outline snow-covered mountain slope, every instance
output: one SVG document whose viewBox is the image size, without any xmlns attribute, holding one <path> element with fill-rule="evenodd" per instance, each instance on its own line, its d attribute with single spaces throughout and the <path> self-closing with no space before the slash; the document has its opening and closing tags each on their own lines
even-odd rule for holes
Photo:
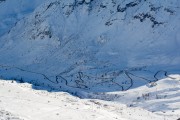
<svg viewBox="0 0 180 120">
<path fill-rule="evenodd" d="M 168 117 L 172 117 L 172 119 L 180 118 L 180 75 L 171 75 L 170 78 L 166 78 L 159 81 L 155 83 L 152 83 L 148 85 L 122 92 L 118 92 L 102 93 L 94 94 L 90 96 L 89 97 L 97 99 L 107 100 L 110 101 L 114 101 L 116 102 L 125 104 L 130 107 L 140 107 L 147 110 L 160 115 Z"/>
<path fill-rule="evenodd" d="M 167 78 L 159 81 L 155 87 L 149 88 L 145 86 L 124 92 L 106 94 L 106 98 L 110 95 L 117 94 L 117 96 L 122 95 L 114 100 L 119 102 L 97 100 L 87 99 L 80 99 L 71 95 L 67 93 L 61 92 L 49 92 L 41 90 L 36 90 L 32 89 L 30 84 L 25 83 L 21 84 L 14 81 L 10 81 L 0 80 L 0 119 L 3 120 L 54 120 L 60 119 L 67 120 L 130 120 L 177 120 L 180 116 L 180 108 L 179 93 L 180 75 L 174 75 L 170 76 L 177 79 L 171 79 Z M 141 95 L 145 93 L 149 93 L 149 96 L 144 96 L 144 99 Z M 159 98 L 154 99 L 154 95 Z M 131 103 L 131 106 L 125 105 Z M 123 105 L 124 101 L 128 101 Z M 138 100 L 136 99 L 138 96 Z"/>
<path fill-rule="evenodd" d="M 23 19 L 23 17 L 27 16 L 34 11 L 35 8 L 40 5 L 43 1 L 44 0 L 0 0 L 0 36 L 1 36 L 8 32 L 11 28 L 15 26 L 15 25 L 19 20 Z"/>
<path fill-rule="evenodd" d="M 74 91 L 74 88 L 83 89 L 94 92 L 125 90 L 145 84 L 152 81 L 156 81 L 160 78 L 167 75 L 167 71 L 179 73 L 180 69 L 180 33 L 179 35 L 180 27 L 180 0 L 174 0 L 173 1 L 167 0 L 160 1 L 154 0 L 81 0 L 50 0 L 42 1 L 42 0 L 34 4 L 26 5 L 15 13 L 13 8 L 9 13 L 18 14 L 23 14 L 24 18 L 18 20 L 14 27 L 8 27 L 0 30 L 3 34 L 0 38 L 0 63 L 1 77 L 7 79 L 14 79 L 25 80 L 29 82 L 52 87 L 56 89 L 62 89 Z M 0 9 L 4 9 L 1 14 L 1 19 L 7 21 L 5 16 L 7 7 L 11 2 L 7 0 L 0 3 Z M 22 13 L 27 9 L 29 14 Z M 18 0 L 17 5 L 22 1 Z M 31 0 L 32 3 L 37 0 Z M 8 29 L 10 31 L 5 33 Z"/>
</svg>

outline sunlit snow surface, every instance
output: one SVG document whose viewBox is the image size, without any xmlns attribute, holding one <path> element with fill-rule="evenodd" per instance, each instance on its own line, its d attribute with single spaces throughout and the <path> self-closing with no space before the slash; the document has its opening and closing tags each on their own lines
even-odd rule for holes
<svg viewBox="0 0 180 120">
<path fill-rule="evenodd" d="M 11 0 L 0 1 L 0 78 L 7 80 L 15 80 L 15 82 L 0 80 L 0 119 L 4 120 L 8 119 L 17 120 L 25 119 L 30 120 L 55 120 L 60 119 L 67 120 L 71 119 L 76 120 L 112 120 L 117 119 L 124 120 L 138 120 L 142 119 L 147 120 L 174 120 L 180 118 L 180 106 L 179 75 L 169 75 L 172 74 L 180 74 L 180 0 L 94 0 Z M 16 82 L 28 82 L 25 84 L 17 84 Z M 71 96 L 70 94 L 80 97 L 80 98 Z M 95 98 L 100 100 L 90 100 Z"/>
<path fill-rule="evenodd" d="M 124 92 L 115 92 L 100 94 L 93 95 L 93 97 L 97 96 L 97 99 L 86 99 L 80 99 L 69 94 L 64 92 L 49 92 L 41 90 L 35 90 L 31 88 L 31 85 L 26 83 L 22 84 L 11 81 L 0 80 L 0 119 L 3 120 L 55 120 L 59 119 L 68 120 L 127 120 L 141 120 L 139 119 L 148 120 L 177 120 L 180 116 L 180 75 L 171 75 L 170 78 L 166 78 L 156 82 L 156 86 L 152 87 L 147 86 L 143 86 L 135 89 Z M 98 99 L 105 99 L 103 100 L 99 100 Z"/>
</svg>

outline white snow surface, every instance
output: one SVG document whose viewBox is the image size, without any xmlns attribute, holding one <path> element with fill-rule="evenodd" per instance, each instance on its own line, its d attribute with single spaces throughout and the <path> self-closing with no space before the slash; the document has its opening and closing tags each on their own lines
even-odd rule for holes
<svg viewBox="0 0 180 120">
<path fill-rule="evenodd" d="M 180 80 L 180 75 L 172 75 L 168 78 L 163 79 L 156 83 L 157 85 L 153 87 L 144 86 L 137 88 L 124 92 L 119 92 L 109 93 L 101 96 L 107 99 L 110 95 L 115 95 L 120 97 L 110 101 L 106 101 L 95 99 L 81 99 L 64 92 L 49 92 L 42 90 L 34 90 L 30 84 L 24 83 L 17 83 L 12 80 L 0 80 L 0 119 L 3 120 L 56 120 L 60 119 L 65 120 L 123 120 L 177 120 L 180 116 Z M 149 93 L 149 95 L 142 98 L 142 94 L 146 94 Z M 138 101 L 136 97 L 140 97 Z M 158 98 L 154 96 L 157 94 Z M 128 105 L 131 104 L 132 106 Z"/>
<path fill-rule="evenodd" d="M 160 1 L 154 0 L 6 0 L 0 2 L 0 71 L 1 69 L 0 77 L 4 79 L 22 79 L 32 83 L 40 84 L 46 86 L 50 86 L 56 89 L 75 91 L 71 88 L 85 89 L 90 92 L 126 90 L 130 88 L 137 87 L 152 81 L 144 81 L 132 80 L 137 82 L 132 85 L 130 82 L 130 73 L 133 71 L 139 71 L 138 75 L 153 77 L 160 70 L 178 74 L 180 70 L 180 22 L 180 0 L 164 0 Z M 103 84 L 103 88 L 99 89 L 99 84 Z"/>
<path fill-rule="evenodd" d="M 0 119 L 4 119 L 51 120 L 63 119 L 84 120 L 100 119 L 105 120 L 123 119 L 128 120 L 152 120 L 172 120 L 180 118 L 179 114 L 180 103 L 179 92 L 180 56 L 180 0 L 81 0 L 0 0 L 0 80 L 0 99 Z M 13 83 L 4 80 L 15 80 Z M 79 98 L 69 95 L 71 94 L 80 97 Z"/>
</svg>

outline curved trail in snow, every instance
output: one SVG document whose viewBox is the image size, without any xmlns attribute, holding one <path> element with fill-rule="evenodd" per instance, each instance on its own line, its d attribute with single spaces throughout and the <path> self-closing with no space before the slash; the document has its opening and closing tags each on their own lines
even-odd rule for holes
<svg viewBox="0 0 180 120">
<path fill-rule="evenodd" d="M 111 77 L 105 78 L 107 77 L 103 77 L 89 76 L 82 73 L 84 72 L 78 72 L 78 77 L 79 79 L 74 81 L 76 85 L 77 86 L 70 85 L 67 79 L 65 78 L 61 75 L 57 75 L 55 76 L 55 80 L 50 79 L 48 76 L 42 73 L 37 72 L 23 69 L 18 67 L 4 65 L 0 65 L 0 68 L 7 70 L 9 69 L 13 69 L 20 70 L 20 71 L 34 74 L 42 76 L 46 80 L 53 84 L 59 84 L 60 86 L 59 85 L 60 89 L 63 81 L 64 81 L 66 86 L 74 88 L 82 89 L 86 90 L 91 89 L 87 86 L 89 85 L 86 85 L 85 80 L 83 80 L 83 76 L 85 76 L 91 79 L 92 78 L 96 79 L 100 79 L 101 81 L 101 82 L 94 84 L 97 85 L 105 83 L 111 83 L 116 85 L 120 87 L 122 91 L 124 91 L 128 90 L 133 87 L 134 83 L 134 81 L 133 77 L 135 77 L 145 81 L 148 83 L 155 82 L 159 80 L 158 76 L 159 74 L 163 74 L 166 77 L 174 79 L 171 77 L 169 77 L 168 72 L 164 70 L 160 70 L 158 71 L 153 75 L 154 79 L 154 80 L 144 77 L 136 75 L 129 70 L 126 70 L 120 71 L 118 76 L 122 75 L 124 75 L 128 78 L 130 83 L 129 84 L 127 87 L 120 84 L 115 81 L 115 79 L 117 76 L 115 77 L 109 78 Z"/>
</svg>

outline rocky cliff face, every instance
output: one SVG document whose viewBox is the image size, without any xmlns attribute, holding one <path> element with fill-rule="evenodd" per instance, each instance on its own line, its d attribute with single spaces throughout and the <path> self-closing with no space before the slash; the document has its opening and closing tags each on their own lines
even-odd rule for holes
<svg viewBox="0 0 180 120">
<path fill-rule="evenodd" d="M 25 8 L 34 5 L 33 9 L 26 14 L 21 11 L 19 12 L 24 16 L 17 19 L 13 27 L 12 26 L 5 29 L 0 29 L 0 33 L 4 33 L 0 38 L 0 64 L 4 66 L 2 71 L 3 75 L 1 76 L 7 76 L 6 74 L 7 70 L 3 70 L 9 65 L 8 72 L 13 73 L 12 76 L 16 78 L 22 75 L 27 78 L 32 80 L 32 75 L 32 74 L 41 75 L 40 77 L 33 78 L 37 81 L 42 81 L 42 77 L 44 74 L 46 80 L 48 79 L 62 87 L 62 83 L 70 87 L 74 87 L 97 90 L 98 86 L 97 84 L 104 84 L 104 86 L 118 86 L 112 89 L 123 90 L 132 87 L 132 83 L 130 73 L 133 71 L 142 71 L 137 74 L 150 74 L 150 72 L 141 72 L 150 70 L 151 68 L 155 69 L 154 74 L 159 70 L 169 69 L 171 71 L 179 71 L 180 63 L 180 37 L 179 33 L 180 29 L 180 24 L 178 24 L 180 20 L 180 0 L 174 0 L 173 1 L 167 0 L 160 1 L 154 0 L 97 0 L 47 0 L 46 2 L 41 0 L 35 5 L 35 0 L 31 0 L 33 4 L 28 4 Z M 1 8 L 6 4 L 11 2 L 9 0 L 0 2 Z M 135 86 L 146 83 L 144 82 L 136 82 Z M 119 78 L 122 74 L 125 78 Z M 0 13 L 5 15 L 5 11 Z M 24 71 L 31 72 L 29 73 L 24 73 Z M 4 20 L 4 16 L 0 19 Z M 2 25 L 6 25 L 3 21 Z"/>
</svg>

